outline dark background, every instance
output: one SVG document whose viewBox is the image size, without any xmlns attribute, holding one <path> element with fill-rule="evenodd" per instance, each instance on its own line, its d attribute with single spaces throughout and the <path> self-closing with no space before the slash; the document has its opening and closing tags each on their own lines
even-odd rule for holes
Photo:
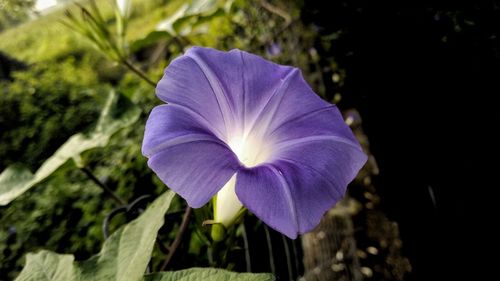
<svg viewBox="0 0 500 281">
<path fill-rule="evenodd" d="M 406 277 L 410 280 L 450 280 L 468 278 L 478 280 L 490 270 L 491 258 L 498 254 L 492 250 L 494 243 L 487 243 L 487 237 L 496 221 L 486 219 L 491 213 L 488 198 L 494 193 L 491 173 L 486 171 L 497 165 L 498 159 L 493 152 L 498 144 L 494 131 L 498 128 L 498 110 L 494 101 L 499 91 L 499 46 L 500 12 L 497 4 L 492 2 L 486 7 L 462 10 L 420 9 L 361 9 L 344 2 L 318 1 L 306 1 L 303 20 L 312 25 L 325 36 L 336 32 L 337 36 L 328 50 L 322 49 L 321 41 L 316 43 L 323 56 L 332 56 L 346 72 L 345 83 L 340 90 L 343 94 L 342 107 L 356 107 L 362 115 L 364 128 L 381 171 L 375 182 L 382 199 L 382 205 L 389 217 L 399 223 L 405 256 L 409 257 L 414 271 Z"/>
</svg>

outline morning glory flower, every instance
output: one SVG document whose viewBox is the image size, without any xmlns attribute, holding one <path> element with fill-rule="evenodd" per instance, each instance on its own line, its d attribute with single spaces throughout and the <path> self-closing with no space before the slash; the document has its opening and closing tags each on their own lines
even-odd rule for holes
<svg viewBox="0 0 500 281">
<path fill-rule="evenodd" d="M 291 238 L 311 230 L 319 223 L 324 213 L 343 197 L 348 183 L 352 181 L 367 159 L 353 133 L 345 123 L 337 107 L 324 101 L 315 94 L 304 80 L 299 69 L 273 63 L 253 54 L 238 50 L 224 52 L 208 48 L 194 47 L 170 63 L 157 86 L 156 93 L 160 100 L 169 103 L 154 107 L 147 122 L 142 150 L 144 155 L 149 158 L 148 165 L 166 185 L 186 200 L 189 205 L 195 208 L 203 206 L 215 196 L 215 221 L 227 226 L 231 224 L 244 206 L 269 226 Z"/>
</svg>

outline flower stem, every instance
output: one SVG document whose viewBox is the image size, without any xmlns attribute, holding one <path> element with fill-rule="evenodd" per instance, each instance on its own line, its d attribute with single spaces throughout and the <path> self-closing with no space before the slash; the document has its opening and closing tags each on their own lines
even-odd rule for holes
<svg viewBox="0 0 500 281">
<path fill-rule="evenodd" d="M 127 204 L 125 201 L 118 196 L 106 185 L 102 182 L 93 174 L 91 170 L 86 167 L 83 167 L 79 169 L 84 172 L 86 176 L 98 186 L 119 205 L 122 206 Z"/>
<path fill-rule="evenodd" d="M 241 225 L 242 229 L 242 234 L 244 245 L 245 256 L 246 266 L 246 271 L 248 272 L 252 272 L 251 263 L 251 259 L 250 255 L 248 238 L 245 225 L 244 221 Z"/>
<path fill-rule="evenodd" d="M 282 233 L 282 240 L 285 252 L 287 266 L 289 278 L 289 280 L 293 280 L 293 275 L 291 258 L 290 251 L 287 239 Z"/>
<path fill-rule="evenodd" d="M 192 212 L 192 208 L 188 206 L 185 211 L 184 214 L 179 230 L 174 240 L 170 246 L 169 247 L 169 252 L 165 260 L 160 269 L 160 271 L 164 271 L 170 262 L 178 247 L 179 246 L 182 239 L 183 235 L 187 228 L 189 224 L 190 216 Z"/>
<path fill-rule="evenodd" d="M 298 257 L 298 253 L 297 246 L 295 241 L 292 241 L 292 248 L 294 259 L 295 272 L 298 274 L 300 266 L 300 262 Z"/>
<path fill-rule="evenodd" d="M 125 59 L 124 59 L 120 61 L 120 62 L 135 74 L 146 82 L 153 87 L 156 87 L 156 83 L 151 80 L 147 75 L 138 68 L 132 64 L 132 63 Z"/>
<path fill-rule="evenodd" d="M 274 276 L 275 274 L 276 276 L 276 271 L 274 259 L 272 243 L 270 234 L 268 226 L 264 224 L 264 228 L 266 237 L 266 240 L 268 247 L 269 261 L 270 269 Z"/>
</svg>

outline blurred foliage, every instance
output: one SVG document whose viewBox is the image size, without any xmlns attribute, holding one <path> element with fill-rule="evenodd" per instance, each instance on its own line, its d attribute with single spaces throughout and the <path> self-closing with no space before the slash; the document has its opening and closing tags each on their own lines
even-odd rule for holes
<svg viewBox="0 0 500 281">
<path fill-rule="evenodd" d="M 0 32 L 2 30 L 20 23 L 28 19 L 29 15 L 32 13 L 34 5 L 36 1 L 34 0 L 0 0 Z"/>
<path fill-rule="evenodd" d="M 121 94 L 111 90 L 101 112 L 95 128 L 87 133 L 78 133 L 72 136 L 49 158 L 33 173 L 27 168 L 18 164 L 10 166 L 0 174 L 0 205 L 6 205 L 23 193 L 35 185 L 45 180 L 49 177 L 67 162 L 71 160 L 77 167 L 83 169 L 87 174 L 86 162 L 82 155 L 85 152 L 100 147 L 105 147 L 108 143 L 111 136 L 121 129 L 133 125 L 138 119 L 140 112 L 139 108 L 133 104 Z M 120 199 L 116 198 L 114 199 L 122 203 Z"/>
<path fill-rule="evenodd" d="M 52 14 L 32 20 L 14 28 L 3 31 L 0 35 L 0 50 L 19 60 L 27 63 L 31 63 L 61 59 L 74 56 L 78 58 L 87 54 L 90 47 L 79 39 L 77 35 L 72 32 L 62 25 L 56 22 L 61 16 L 59 10 Z"/>
<path fill-rule="evenodd" d="M 37 249 L 46 248 L 62 253 L 72 253 L 79 258 L 88 258 L 91 253 L 96 253 L 100 247 L 102 241 L 101 224 L 104 216 L 95 216 L 102 212 L 109 212 L 113 207 L 112 202 L 97 199 L 103 195 L 100 189 L 88 182 L 82 172 L 64 169 L 53 175 L 51 180 L 43 184 L 34 190 L 23 195 L 7 207 L 1 208 L 0 219 L 0 258 L 2 262 L 0 266 L 0 280 L 13 280 L 24 263 L 23 257 L 26 253 Z"/>
<path fill-rule="evenodd" d="M 0 169 L 2 170 L 8 165 L 19 162 L 34 170 L 63 143 L 72 134 L 82 130 L 95 121 L 100 109 L 95 105 L 102 103 L 105 88 L 100 85 L 90 57 L 86 56 L 79 58 L 73 56 L 47 64 L 38 64 L 30 66 L 26 71 L 14 72 L 12 81 L 0 81 L 0 85 L 2 97 L 0 101 L 0 130 L 2 134 L 2 141 L 0 145 Z M 88 85 L 94 85 L 91 89 Z"/>
</svg>

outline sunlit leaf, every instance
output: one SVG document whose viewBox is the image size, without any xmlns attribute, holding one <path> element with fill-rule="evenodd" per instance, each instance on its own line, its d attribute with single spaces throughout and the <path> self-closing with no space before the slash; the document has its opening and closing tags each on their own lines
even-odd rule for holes
<svg viewBox="0 0 500 281">
<path fill-rule="evenodd" d="M 168 17 L 160 22 L 157 26 L 156 29 L 158 31 L 165 31 L 171 34 L 172 35 L 176 35 L 176 33 L 173 27 L 173 25 L 177 20 L 182 18 L 186 16 L 186 12 L 189 8 L 189 4 L 185 3 L 173 14 Z"/>
<path fill-rule="evenodd" d="M 269 281 L 276 280 L 272 274 L 262 273 L 259 274 L 255 273 L 236 273 L 221 269 L 209 268 L 192 268 L 184 270 L 169 272 L 164 272 L 147 275 L 144 279 L 144 281 L 196 281 L 200 280 L 207 281 Z"/>
<path fill-rule="evenodd" d="M 164 222 L 164 216 L 169 207 L 175 193 L 168 191 L 153 202 L 141 216 L 118 230 L 106 240 L 100 253 L 86 261 L 75 263 L 73 255 L 62 255 L 47 251 L 41 251 L 35 254 L 27 254 L 26 265 L 15 281 L 89 281 L 100 280 L 138 281 L 143 277 L 153 249 L 157 233 Z"/>
<path fill-rule="evenodd" d="M 154 44 L 162 40 L 168 39 L 179 35 L 186 36 L 198 29 L 204 24 L 215 18 L 223 15 L 229 11 L 234 0 L 225 1 L 211 0 L 193 0 L 182 5 L 172 14 L 163 20 L 156 26 L 156 30 L 151 32 L 143 38 L 137 40 L 131 44 L 131 50 L 136 51 L 140 49 Z"/>
<path fill-rule="evenodd" d="M 82 152 L 95 148 L 106 146 L 111 136 L 119 130 L 134 123 L 138 118 L 141 110 L 124 97 L 112 91 L 109 96 L 101 113 L 95 129 L 88 134 L 78 133 L 72 136 L 49 158 L 40 167 L 34 174 L 26 168 L 18 165 L 7 167 L 0 175 L 0 205 L 6 205 L 32 187 L 44 180 L 57 170 L 70 159 L 76 160 Z"/>
<path fill-rule="evenodd" d="M 73 255 L 61 255 L 48 251 L 41 251 L 35 254 L 27 254 L 26 261 L 26 266 L 16 280 L 17 281 L 27 281 L 36 280 L 41 281 L 76 280 L 76 269 L 74 266 L 74 259 Z"/>
<path fill-rule="evenodd" d="M 182 16 L 176 18 L 172 18 L 167 22 L 172 25 L 167 27 L 175 32 L 173 34 L 179 34 L 185 36 L 194 31 L 198 27 L 205 23 L 214 19 L 215 18 L 223 15 L 229 11 L 234 1 L 232 0 L 227 1 L 207 0 L 193 0 L 187 7 Z"/>
</svg>

